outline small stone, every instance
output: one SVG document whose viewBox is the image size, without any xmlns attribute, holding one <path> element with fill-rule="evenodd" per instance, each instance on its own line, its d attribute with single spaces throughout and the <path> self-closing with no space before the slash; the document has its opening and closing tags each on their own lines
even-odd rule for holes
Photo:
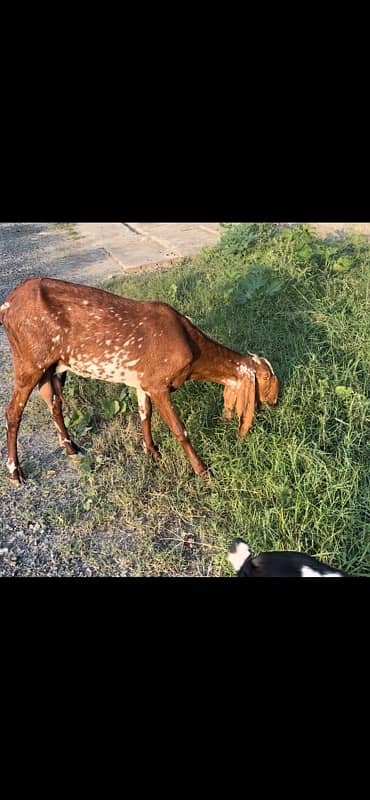
<svg viewBox="0 0 370 800">
<path fill-rule="evenodd" d="M 0 556 L 2 555 L 6 555 L 9 551 L 10 550 L 6 547 L 2 548 L 0 548 Z"/>
</svg>

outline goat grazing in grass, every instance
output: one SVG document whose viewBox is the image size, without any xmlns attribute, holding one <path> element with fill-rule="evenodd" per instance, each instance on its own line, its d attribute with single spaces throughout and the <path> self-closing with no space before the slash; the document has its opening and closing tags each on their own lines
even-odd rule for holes
<svg viewBox="0 0 370 800">
<path fill-rule="evenodd" d="M 183 448 L 195 473 L 201 475 L 207 475 L 207 468 L 192 446 L 185 428 L 172 405 L 170 395 L 187 380 L 207 380 L 224 385 L 224 400 L 225 416 L 230 419 L 235 410 L 240 422 L 239 433 L 243 437 L 252 425 L 256 402 L 276 403 L 278 396 L 278 380 L 269 362 L 255 355 L 243 356 L 212 340 L 193 325 L 190 320 L 165 303 L 130 300 L 99 289 L 48 278 L 30 278 L 11 291 L 0 309 L 0 319 L 7 333 L 13 355 L 14 393 L 6 411 L 8 456 L 7 466 L 12 480 L 21 483 L 22 475 L 17 454 L 17 433 L 24 408 L 33 389 L 38 383 L 40 394 L 50 409 L 58 432 L 60 444 L 65 446 L 68 456 L 74 456 L 79 449 L 71 439 L 65 426 L 62 413 L 62 392 L 67 370 L 84 377 L 125 384 L 136 389 L 146 451 L 155 459 L 159 458 L 158 448 L 153 442 L 151 430 L 152 402 Z"/>
<path fill-rule="evenodd" d="M 248 546 L 242 539 L 236 539 L 230 549 L 228 555 L 228 559 L 237 573 L 238 577 L 250 577 L 254 578 L 267 577 L 294 577 L 298 578 L 313 577 L 350 577 L 345 573 L 321 562 L 305 553 L 292 551 L 281 551 L 265 552 L 255 557 L 251 556 Z"/>
</svg>

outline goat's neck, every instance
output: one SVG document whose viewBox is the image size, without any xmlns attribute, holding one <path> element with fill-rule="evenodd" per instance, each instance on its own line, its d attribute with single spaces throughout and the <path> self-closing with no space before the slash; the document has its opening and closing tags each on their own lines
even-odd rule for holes
<svg viewBox="0 0 370 800">
<path fill-rule="evenodd" d="M 244 376 L 248 370 L 252 370 L 254 366 L 252 357 L 244 356 L 204 336 L 202 340 L 197 342 L 200 350 L 199 357 L 194 360 L 190 377 L 194 380 L 207 380 L 229 386 L 231 382 L 239 382 Z"/>
</svg>

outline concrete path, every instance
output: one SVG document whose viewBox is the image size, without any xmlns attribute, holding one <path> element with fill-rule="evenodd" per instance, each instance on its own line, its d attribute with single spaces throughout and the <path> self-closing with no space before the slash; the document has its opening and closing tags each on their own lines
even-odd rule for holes
<svg viewBox="0 0 370 800">
<path fill-rule="evenodd" d="M 101 260 L 97 266 L 96 273 L 102 281 L 105 277 L 118 276 L 124 272 L 142 268 L 173 264 L 179 259 L 196 255 L 204 247 L 211 247 L 219 241 L 222 229 L 221 223 L 141 223 L 134 222 L 116 223 L 79 223 L 74 226 L 82 248 L 86 248 L 96 253 L 105 253 L 106 261 L 103 272 Z M 320 236 L 339 235 L 344 231 L 363 233 L 370 236 L 370 223 L 310 223 L 317 231 Z M 92 273 L 90 266 L 91 277 L 94 278 L 95 268 Z"/>
<path fill-rule="evenodd" d="M 316 230 L 318 234 L 321 238 L 332 236 L 336 237 L 344 234 L 342 233 L 348 233 L 361 234 L 370 237 L 370 223 L 353 223 L 339 222 L 319 223 L 311 222 L 307 224 Z M 281 225 L 292 226 L 296 225 L 298 223 L 280 223 Z"/>
<path fill-rule="evenodd" d="M 370 236 L 370 222 L 354 223 L 350 223 L 310 223 L 322 237 L 333 235 L 340 235 L 345 232 L 365 235 Z"/>
<path fill-rule="evenodd" d="M 221 232 L 221 223 L 114 223 L 79 223 L 73 226 L 81 241 L 92 248 L 104 248 L 116 265 L 116 271 L 119 275 L 124 271 L 148 265 L 159 265 L 167 262 L 171 263 L 180 258 L 194 256 L 204 247 L 213 246 L 219 240 Z"/>
</svg>

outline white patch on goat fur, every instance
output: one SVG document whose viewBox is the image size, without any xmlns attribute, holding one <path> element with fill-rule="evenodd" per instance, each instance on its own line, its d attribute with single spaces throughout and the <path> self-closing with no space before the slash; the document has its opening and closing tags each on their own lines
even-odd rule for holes
<svg viewBox="0 0 370 800">
<path fill-rule="evenodd" d="M 238 370 L 239 374 L 244 375 L 249 375 L 249 377 L 253 377 L 254 379 L 255 375 L 254 371 L 244 364 L 240 364 L 238 368 Z"/>
<path fill-rule="evenodd" d="M 229 551 L 228 555 L 228 559 L 235 571 L 239 571 L 242 566 L 247 559 L 250 555 L 250 550 L 245 542 L 239 542 L 235 544 L 233 549 Z"/>
<path fill-rule="evenodd" d="M 88 302 L 90 301 L 84 300 L 83 303 L 84 305 L 88 305 Z"/>
<path fill-rule="evenodd" d="M 10 473 L 11 475 L 17 468 L 15 462 L 8 459 L 6 466 Z"/>
<path fill-rule="evenodd" d="M 6 302 L 2 304 L 0 308 L 1 311 L 5 311 L 6 309 L 10 307 L 10 303 L 8 302 Z"/>
<path fill-rule="evenodd" d="M 139 381 L 137 372 L 131 368 L 137 363 L 137 360 L 125 363 L 122 358 L 122 354 L 116 352 L 112 354 L 109 361 L 101 360 L 100 362 L 96 357 L 92 359 L 79 357 L 75 358 L 71 357 L 68 367 L 60 362 L 58 363 L 56 372 L 59 374 L 67 369 L 82 377 L 104 380 L 114 383 L 124 383 L 129 386 L 135 388 L 139 387 Z"/>
<path fill-rule="evenodd" d="M 317 577 L 321 578 L 328 577 L 343 577 L 338 573 L 321 573 L 307 566 L 303 566 L 301 569 L 301 577 Z"/>
<path fill-rule="evenodd" d="M 56 335 L 58 336 L 52 337 L 52 342 L 57 343 L 58 343 L 60 339 L 60 335 Z"/>
<path fill-rule="evenodd" d="M 145 410 L 145 399 L 148 394 L 149 398 L 151 396 L 146 392 L 139 386 L 137 389 L 137 395 L 139 411 L 141 421 L 144 421 L 147 417 Z"/>
<path fill-rule="evenodd" d="M 67 371 L 68 368 L 67 367 L 63 362 L 59 361 L 56 366 L 55 371 L 55 375 L 59 376 L 60 375 L 66 371 Z"/>
</svg>

